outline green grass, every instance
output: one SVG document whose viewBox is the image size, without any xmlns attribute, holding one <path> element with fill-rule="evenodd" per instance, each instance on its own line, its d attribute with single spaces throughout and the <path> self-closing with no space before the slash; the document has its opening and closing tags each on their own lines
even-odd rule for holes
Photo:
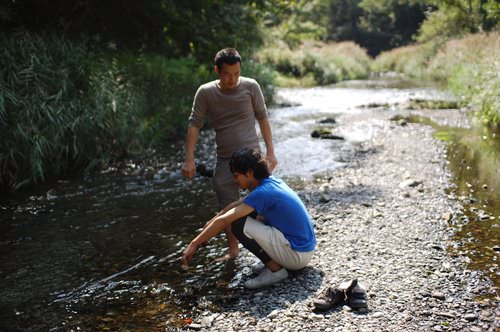
<svg viewBox="0 0 500 332">
<path fill-rule="evenodd" d="M 281 86 L 301 86 L 324 85 L 331 84 L 346 80 L 367 78 L 369 74 L 370 59 L 365 50 L 352 42 L 328 43 L 307 41 L 295 49 L 290 49 L 285 43 L 277 43 L 262 49 L 258 54 L 258 61 L 275 69 L 277 73 L 277 83 Z"/>
<path fill-rule="evenodd" d="M 189 113 L 192 95 L 200 82 L 208 77 L 207 71 L 190 59 L 174 61 L 154 56 L 134 56 L 92 52 L 79 45 L 55 38 L 43 38 L 27 36 L 22 38 L 11 38 L 0 36 L 1 53 L 0 60 L 0 132 L 0 189 L 11 191 L 52 178 L 81 173 L 97 165 L 135 153 L 139 153 L 151 145 L 171 138 L 183 126 Z"/>
<path fill-rule="evenodd" d="M 500 33 L 496 32 L 473 34 L 459 39 L 455 39 L 447 41 L 433 41 L 400 48 L 383 53 L 376 58 L 372 65 L 372 72 L 394 71 L 402 73 L 409 77 L 439 81 L 445 83 L 449 89 L 462 98 L 462 102 L 471 106 L 478 111 L 480 119 L 489 126 L 500 128 L 500 78 L 498 74 L 500 70 Z"/>
<path fill-rule="evenodd" d="M 72 44 L 51 40 L 42 41 L 38 39 L 25 38 L 11 39 L 1 36 L 0 75 L 0 129 L 2 137 L 0 155 L 0 188 L 17 188 L 26 184 L 42 180 L 51 175 L 64 173 L 86 166 L 93 155 L 99 153 L 95 140 L 103 139 L 99 133 L 103 131 L 106 122 L 105 115 L 98 126 L 88 126 L 89 120 L 100 116 L 93 108 L 85 106 L 84 99 L 89 98 L 88 93 L 92 88 L 87 78 L 87 54 L 85 50 Z"/>
</svg>

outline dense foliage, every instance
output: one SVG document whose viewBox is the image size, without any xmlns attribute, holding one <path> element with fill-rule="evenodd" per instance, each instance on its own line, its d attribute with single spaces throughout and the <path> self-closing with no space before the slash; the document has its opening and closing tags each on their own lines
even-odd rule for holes
<svg viewBox="0 0 500 332">
<path fill-rule="evenodd" d="M 294 48 L 302 43 L 304 39 L 327 41 L 353 41 L 367 50 L 370 55 L 374 56 L 385 50 L 410 44 L 417 40 L 426 41 L 438 38 L 449 38 L 461 36 L 468 33 L 495 30 L 498 26 L 500 11 L 500 3 L 496 0 L 313 0 L 309 1 L 281 1 L 287 3 L 287 10 L 275 10 L 273 15 L 279 18 L 270 20 L 267 26 L 269 32 L 267 35 L 286 42 L 290 48 Z"/>
<path fill-rule="evenodd" d="M 36 33 L 53 34 L 86 44 L 90 47 L 110 47 L 135 51 L 139 50 L 160 53 L 168 57 L 179 57 L 194 55 L 203 62 L 210 60 L 218 49 L 229 45 L 237 47 L 243 52 L 247 52 L 260 42 L 259 24 L 258 23 L 259 11 L 264 5 L 264 1 L 224 0 L 201 1 L 197 0 L 172 0 L 136 1 L 110 0 L 106 1 L 94 0 L 68 1 L 56 0 L 7 0 L 0 3 L 0 29 L 10 33 L 21 30 Z"/>
<path fill-rule="evenodd" d="M 407 76 L 440 81 L 446 84 L 457 96 L 461 96 L 464 105 L 471 105 L 480 112 L 480 116 L 483 122 L 491 126 L 500 127 L 500 78 L 498 74 L 500 70 L 500 32 L 492 32 L 488 34 L 473 34 L 457 39 L 453 39 L 443 42 L 436 40 L 416 45 L 408 46 L 383 53 L 377 57 L 372 65 L 372 71 L 395 71 L 403 73 Z"/>
<path fill-rule="evenodd" d="M 330 13 L 330 30 L 328 35 L 328 39 L 335 40 L 351 40 L 368 49 L 370 55 L 377 55 L 381 51 L 411 43 L 413 36 L 425 18 L 425 11 L 429 9 L 429 5 L 423 1 L 409 0 L 335 0 L 331 2 Z"/>
<path fill-rule="evenodd" d="M 444 40 L 455 37 L 459 37 L 467 34 L 497 30 L 500 19 L 500 2 L 497 0 L 428 0 L 428 2 L 434 5 L 436 9 L 428 14 L 426 19 L 421 26 L 417 38 L 421 42 L 431 41 L 437 39 Z"/>
<path fill-rule="evenodd" d="M 28 37 L 15 39 L 1 36 L 0 81 L 0 187 L 10 189 L 55 176 L 80 171 L 100 161 L 118 158 L 137 151 L 157 139 L 168 137 L 178 128 L 182 128 L 189 109 L 190 100 L 178 96 L 178 91 L 185 96 L 194 93 L 197 85 L 208 78 L 207 72 L 190 59 L 170 61 L 163 58 L 113 56 L 94 53 L 77 44 L 55 39 Z"/>
<path fill-rule="evenodd" d="M 344 80 L 368 78 L 371 60 L 364 49 L 352 42 L 330 43 L 321 43 L 310 41 L 306 41 L 302 44 L 292 49 L 285 43 L 276 41 L 270 46 L 263 48 L 259 53 L 258 57 L 259 61 L 272 67 L 277 73 L 277 84 L 282 86 L 299 85 L 303 86 L 332 84 Z"/>
</svg>

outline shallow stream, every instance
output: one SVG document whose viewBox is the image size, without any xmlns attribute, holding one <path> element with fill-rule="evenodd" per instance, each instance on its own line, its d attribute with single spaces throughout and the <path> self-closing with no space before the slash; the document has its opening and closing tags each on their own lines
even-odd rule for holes
<svg viewBox="0 0 500 332">
<path fill-rule="evenodd" d="M 181 269 L 179 263 L 180 253 L 196 232 L 216 210 L 216 201 L 209 178 L 198 176 L 190 182 L 181 178 L 182 142 L 174 145 L 160 157 L 156 155 L 139 162 L 131 161 L 79 180 L 60 181 L 37 189 L 25 197 L 12 198 L 0 203 L 0 330 L 11 331 L 127 330 L 144 331 L 159 330 L 188 323 L 193 314 L 192 307 L 215 306 L 230 295 L 232 287 L 238 287 L 241 267 L 216 260 L 225 253 L 225 240 L 219 238 L 200 250 L 189 269 Z M 434 88 L 395 79 L 350 82 L 335 86 L 306 89 L 281 89 L 278 94 L 290 104 L 269 110 L 279 165 L 275 172 L 298 190 L 305 183 L 347 164 L 352 158 L 356 145 L 373 137 L 382 127 L 382 119 L 372 115 L 378 112 L 396 112 L 390 107 L 380 110 L 368 109 L 360 105 L 402 103 L 411 99 L 449 99 L 448 95 Z M 449 193 L 462 198 L 468 210 L 461 225 L 456 247 L 470 255 L 472 267 L 482 269 L 498 282 L 498 271 L 500 206 L 499 137 L 491 133 L 478 133 L 472 129 L 440 125 L 428 119 L 428 123 L 439 127 L 438 131 L 450 144 L 448 156 L 457 187 Z M 206 133 L 197 152 L 200 161 L 212 168 L 214 147 L 210 143 L 210 135 Z M 310 132 L 326 125 L 332 127 L 343 140 L 313 139 Z"/>
</svg>

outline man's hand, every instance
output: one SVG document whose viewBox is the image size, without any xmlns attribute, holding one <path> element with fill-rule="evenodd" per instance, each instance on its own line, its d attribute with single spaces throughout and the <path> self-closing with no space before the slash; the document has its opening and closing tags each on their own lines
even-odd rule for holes
<svg viewBox="0 0 500 332">
<path fill-rule="evenodd" d="M 186 248 L 183 252 L 181 260 L 181 265 L 188 265 L 195 253 L 198 247 L 195 243 L 191 242 Z"/>
<path fill-rule="evenodd" d="M 272 172 L 275 168 L 277 165 L 277 160 L 274 154 L 273 153 L 269 153 L 267 154 L 266 155 L 266 159 L 268 166 L 270 172 Z"/>
<path fill-rule="evenodd" d="M 195 175 L 196 171 L 194 160 L 186 160 L 183 165 L 182 170 L 182 175 L 188 179 L 192 179 Z"/>
</svg>

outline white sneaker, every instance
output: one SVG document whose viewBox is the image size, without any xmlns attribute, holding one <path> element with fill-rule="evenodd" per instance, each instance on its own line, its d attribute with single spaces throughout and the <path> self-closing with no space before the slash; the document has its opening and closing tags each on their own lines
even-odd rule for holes
<svg viewBox="0 0 500 332">
<path fill-rule="evenodd" d="M 250 266 L 250 267 L 252 274 L 257 274 L 261 272 L 265 267 L 265 266 L 259 259 L 259 261 L 251 265 Z"/>
<path fill-rule="evenodd" d="M 251 289 L 255 289 L 271 285 L 276 283 L 288 277 L 287 269 L 283 268 L 275 272 L 273 272 L 266 267 L 257 277 L 246 281 L 244 285 L 247 288 Z"/>
</svg>

